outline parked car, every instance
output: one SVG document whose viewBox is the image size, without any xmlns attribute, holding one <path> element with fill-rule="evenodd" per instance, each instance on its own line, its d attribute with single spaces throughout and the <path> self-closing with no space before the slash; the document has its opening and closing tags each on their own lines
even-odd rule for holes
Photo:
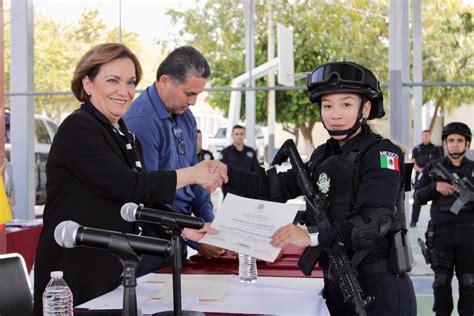
<svg viewBox="0 0 474 316">
<path fill-rule="evenodd" d="M 37 206 L 46 203 L 46 164 L 49 152 L 54 136 L 57 132 L 58 126 L 55 122 L 46 116 L 38 115 L 34 115 L 35 127 L 35 141 L 34 145 L 35 157 L 35 190 L 36 192 L 35 197 Z M 6 126 L 5 131 L 6 137 L 5 150 L 5 154 L 11 163 L 10 154 L 11 149 L 10 136 L 10 114 L 7 110 L 5 114 L 5 122 Z"/>
<path fill-rule="evenodd" d="M 211 151 L 216 159 L 219 159 L 221 151 L 231 143 L 226 143 L 226 133 L 227 127 L 222 127 L 217 130 L 215 135 L 209 138 L 207 142 L 208 146 L 208 150 Z M 255 128 L 256 140 L 256 144 L 255 149 L 257 153 L 257 158 L 260 164 L 264 163 L 266 159 L 266 153 L 268 146 L 268 142 L 263 132 L 261 127 L 257 125 Z"/>
</svg>

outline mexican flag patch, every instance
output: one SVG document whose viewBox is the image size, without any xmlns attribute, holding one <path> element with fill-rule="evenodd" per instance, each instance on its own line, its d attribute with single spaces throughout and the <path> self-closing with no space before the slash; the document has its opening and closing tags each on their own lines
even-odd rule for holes
<svg viewBox="0 0 474 316">
<path fill-rule="evenodd" d="M 380 164 L 381 168 L 390 169 L 399 171 L 399 158 L 397 154 L 391 152 L 385 151 L 380 151 Z"/>
</svg>

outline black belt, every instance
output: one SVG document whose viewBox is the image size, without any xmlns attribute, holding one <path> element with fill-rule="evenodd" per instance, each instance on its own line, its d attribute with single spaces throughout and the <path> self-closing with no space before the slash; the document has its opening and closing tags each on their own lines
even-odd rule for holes
<svg viewBox="0 0 474 316">
<path fill-rule="evenodd" d="M 474 228 L 474 221 L 470 221 L 472 222 L 454 223 L 448 223 L 432 224 L 435 229 L 438 228 L 456 229 L 463 228 Z"/>
<path fill-rule="evenodd" d="M 389 264 L 387 259 L 383 259 L 373 263 L 364 264 L 357 267 L 359 275 L 359 278 L 363 278 L 372 276 L 379 273 L 390 272 Z"/>
<path fill-rule="evenodd" d="M 390 272 L 389 263 L 388 264 L 388 259 L 383 259 L 376 262 L 360 265 L 357 267 L 358 273 L 358 278 L 367 278 L 379 273 L 381 273 Z M 331 283 L 337 284 L 337 280 L 335 280 L 333 273 L 330 272 L 330 270 L 325 270 L 324 273 L 325 279 Z"/>
</svg>

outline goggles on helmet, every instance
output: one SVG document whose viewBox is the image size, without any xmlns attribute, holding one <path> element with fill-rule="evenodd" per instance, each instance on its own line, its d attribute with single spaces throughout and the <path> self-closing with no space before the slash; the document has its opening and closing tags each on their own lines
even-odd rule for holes
<svg viewBox="0 0 474 316">
<path fill-rule="evenodd" d="M 368 86 L 375 90 L 380 89 L 380 84 L 376 78 L 367 74 L 367 70 L 365 70 L 356 64 L 344 62 L 345 63 L 329 63 L 316 68 L 308 78 L 307 86 L 310 88 L 320 87 L 326 85 L 331 82 L 331 79 L 335 76 L 337 77 L 340 84 L 361 85 Z"/>
</svg>

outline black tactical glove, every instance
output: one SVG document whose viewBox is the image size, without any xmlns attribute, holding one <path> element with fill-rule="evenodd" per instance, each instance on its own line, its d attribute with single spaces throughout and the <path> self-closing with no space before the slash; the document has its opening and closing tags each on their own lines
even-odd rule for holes
<svg viewBox="0 0 474 316">
<path fill-rule="evenodd" d="M 320 229 L 318 237 L 319 243 L 323 248 L 330 249 L 336 252 L 348 251 L 351 247 L 350 240 L 351 242 L 351 233 L 353 226 L 353 224 L 346 220 L 342 220 L 332 224 L 328 227 Z"/>
</svg>

